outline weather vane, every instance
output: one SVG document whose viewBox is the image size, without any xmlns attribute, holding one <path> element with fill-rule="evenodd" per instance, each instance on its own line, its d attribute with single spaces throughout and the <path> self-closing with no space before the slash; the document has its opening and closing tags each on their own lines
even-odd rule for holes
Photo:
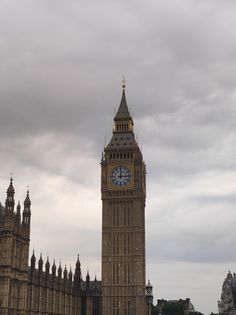
<svg viewBox="0 0 236 315">
<path fill-rule="evenodd" d="M 122 84 L 122 85 L 123 90 L 126 86 L 126 83 L 125 76 L 123 74 L 123 78 L 121 82 Z"/>
</svg>

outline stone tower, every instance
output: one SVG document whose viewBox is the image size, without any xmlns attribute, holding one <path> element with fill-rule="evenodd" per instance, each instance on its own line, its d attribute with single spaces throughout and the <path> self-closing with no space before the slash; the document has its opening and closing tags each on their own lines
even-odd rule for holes
<svg viewBox="0 0 236 315">
<path fill-rule="evenodd" d="M 13 314 L 22 315 L 26 315 L 27 303 L 27 292 L 28 270 L 29 240 L 30 242 L 30 228 L 31 212 L 30 208 L 31 204 L 28 191 L 24 204 L 24 208 L 21 219 L 21 208 L 19 202 L 15 210 L 15 202 L 14 197 L 15 191 L 13 186 L 12 177 L 7 191 L 7 196 L 5 204 L 5 208 L 0 206 L 1 215 L 0 222 L 0 271 L 0 314 L 3 315 Z"/>
<path fill-rule="evenodd" d="M 146 170 L 141 151 L 135 139 L 133 128 L 133 121 L 127 106 L 125 91 L 125 83 L 123 87 L 121 102 L 118 110 L 114 118 L 113 134 L 109 144 L 105 147 L 101 165 L 102 220 L 102 293 L 103 315 L 143 315 L 147 313 L 147 308 L 145 298 L 145 210 L 146 188 Z"/>
</svg>

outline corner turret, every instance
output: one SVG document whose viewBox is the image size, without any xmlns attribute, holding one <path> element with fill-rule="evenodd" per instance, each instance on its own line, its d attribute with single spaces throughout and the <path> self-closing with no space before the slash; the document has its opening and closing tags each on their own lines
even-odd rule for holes
<svg viewBox="0 0 236 315">
<path fill-rule="evenodd" d="M 5 204 L 5 211 L 11 213 L 15 212 L 14 211 L 15 202 L 14 198 L 15 190 L 13 186 L 13 178 L 11 177 L 9 186 L 7 190 L 7 196 Z"/>
<path fill-rule="evenodd" d="M 27 190 L 27 194 L 24 202 L 23 219 L 22 224 L 23 226 L 29 229 L 30 228 L 31 212 L 31 201 L 29 197 L 29 190 Z"/>
</svg>

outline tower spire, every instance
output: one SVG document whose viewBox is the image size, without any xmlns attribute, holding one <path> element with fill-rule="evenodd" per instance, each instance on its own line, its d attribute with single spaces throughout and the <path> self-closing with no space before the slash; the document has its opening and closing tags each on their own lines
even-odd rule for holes
<svg viewBox="0 0 236 315">
<path fill-rule="evenodd" d="M 31 212 L 31 201 L 29 195 L 29 189 L 27 189 L 27 192 L 26 197 L 24 203 L 23 218 L 23 222 L 22 222 L 24 227 L 28 229 L 30 229 Z"/>
<path fill-rule="evenodd" d="M 126 84 L 124 77 L 123 76 L 122 85 L 122 89 L 123 87 L 122 94 L 122 95 L 119 107 L 114 119 L 115 124 L 114 129 L 115 132 L 126 132 L 133 131 L 133 121 L 127 105 L 125 90 Z"/>
<path fill-rule="evenodd" d="M 125 76 L 123 74 L 123 78 L 121 82 L 122 84 L 122 88 L 125 89 L 126 85 L 126 83 Z"/>
</svg>

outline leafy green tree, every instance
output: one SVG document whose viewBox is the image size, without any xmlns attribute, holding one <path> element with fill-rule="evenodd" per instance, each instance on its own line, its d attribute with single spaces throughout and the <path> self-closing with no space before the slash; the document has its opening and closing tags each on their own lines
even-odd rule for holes
<svg viewBox="0 0 236 315">
<path fill-rule="evenodd" d="M 166 315 L 184 315 L 184 307 L 182 303 L 176 302 L 178 303 L 172 303 L 170 302 L 165 304 L 162 310 L 162 313 Z"/>
<path fill-rule="evenodd" d="M 158 313 L 158 308 L 156 306 L 152 305 L 151 314 L 152 315 L 158 315 L 159 311 Z"/>
</svg>

